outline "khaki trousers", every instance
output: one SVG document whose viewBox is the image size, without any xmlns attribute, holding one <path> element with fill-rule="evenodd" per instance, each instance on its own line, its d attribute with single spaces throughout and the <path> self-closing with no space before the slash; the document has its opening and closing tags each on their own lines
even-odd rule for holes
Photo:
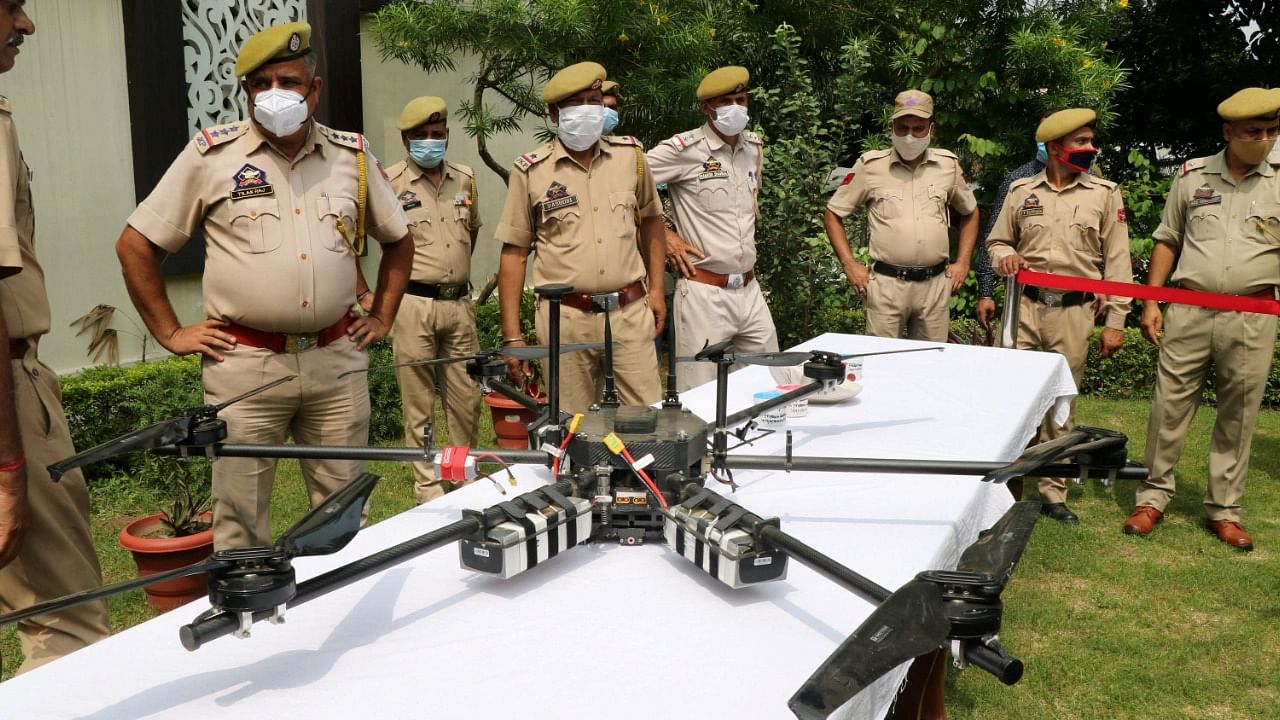
<svg viewBox="0 0 1280 720">
<path fill-rule="evenodd" d="M 732 339 L 735 352 L 770 352 L 779 350 L 775 326 L 758 281 L 754 281 L 740 288 L 732 289 L 681 279 L 676 284 L 674 311 L 677 327 L 677 355 L 693 356 L 707 345 Z M 680 363 L 677 389 L 682 392 L 715 379 L 717 370 L 712 362 Z"/>
<path fill-rule="evenodd" d="M 346 337 L 324 346 L 297 353 L 277 353 L 243 344 L 225 354 L 224 362 L 203 359 L 203 380 L 206 402 L 214 405 L 288 374 L 297 378 L 230 406 L 219 414 L 228 427 L 227 443 L 280 444 L 290 435 L 300 445 L 366 445 L 370 410 L 367 379 L 361 372 L 338 379 L 341 372 L 367 368 L 367 355 Z M 270 545 L 272 538 L 270 518 L 271 496 L 277 460 L 223 457 L 213 463 L 214 548 Z M 363 471 L 363 462 L 342 460 L 300 460 L 312 508 Z"/>
<path fill-rule="evenodd" d="M 1174 468 L 1179 459 L 1187 431 L 1197 409 L 1210 368 L 1215 372 L 1218 413 L 1213 429 L 1208 464 L 1209 479 L 1203 504 L 1210 520 L 1241 521 L 1240 500 L 1244 493 L 1253 433 L 1272 358 L 1277 332 L 1277 316 L 1212 310 L 1171 304 L 1166 310 L 1157 377 L 1148 427 L 1145 461 L 1151 476 L 1137 487 L 1136 506 L 1149 505 L 1163 511 L 1175 493 Z"/>
<path fill-rule="evenodd" d="M 441 386 L 447 424 L 449 444 L 471 446 L 475 442 L 481 395 L 478 385 L 466 373 L 464 362 L 442 365 L 396 368 L 396 377 L 402 397 L 405 439 L 409 446 L 424 447 L 423 429 L 426 422 L 434 418 L 437 384 Z M 396 364 L 418 360 L 473 355 L 479 351 L 474 308 L 471 299 L 440 300 L 405 294 L 393 326 L 393 345 Z M 444 495 L 443 489 L 437 480 L 432 462 L 417 462 L 412 465 L 415 478 L 415 497 L 419 504 Z"/>
<path fill-rule="evenodd" d="M 646 406 L 658 401 L 661 397 L 655 345 L 655 323 L 646 300 L 642 298 L 609 313 L 614 344 L 613 353 L 614 375 L 621 402 L 625 405 Z M 601 349 L 563 354 L 560 358 L 560 405 L 562 410 L 571 413 L 580 413 L 599 400 L 604 374 L 605 351 Z M 605 313 L 591 313 L 561 305 L 561 343 L 601 342 L 604 338 Z M 547 301 L 539 300 L 535 319 L 536 331 L 540 344 L 548 344 L 549 309 Z M 547 375 L 547 363 L 543 362 L 543 376 Z"/>
<path fill-rule="evenodd" d="M 1080 386 L 1091 340 L 1095 317 L 1092 303 L 1071 307 L 1050 307 L 1022 296 L 1019 308 L 1019 322 L 1016 348 L 1022 350 L 1041 350 L 1058 353 L 1065 358 L 1077 387 Z M 1061 426 L 1054 424 L 1051 410 L 1043 420 L 1036 439 L 1037 443 L 1051 440 L 1066 434 L 1074 425 L 1075 400 L 1073 398 L 1067 422 Z M 1066 481 L 1062 478 L 1039 478 L 1038 486 L 1042 501 L 1046 503 L 1064 503 L 1067 497 Z"/>
<path fill-rule="evenodd" d="M 904 328 L 908 330 L 908 338 L 946 343 L 949 333 L 949 304 L 951 279 L 945 272 L 927 280 L 915 282 L 877 274 L 872 270 L 865 303 L 866 313 L 866 333 L 872 336 L 899 338 Z"/>
<path fill-rule="evenodd" d="M 26 461 L 28 492 L 28 526 L 17 557 L 0 572 L 0 614 L 27 608 L 37 603 L 101 586 L 101 572 L 88 525 L 89 497 L 84 477 L 78 469 L 66 474 L 55 484 L 47 473 L 46 466 L 75 454 L 62 406 L 57 374 L 38 361 L 34 349 L 29 349 L 25 359 L 11 361 L 17 415 Z M 25 659 L 18 672 L 23 673 L 100 640 L 110 634 L 106 601 L 98 601 L 18 623 L 17 631 Z"/>
</svg>

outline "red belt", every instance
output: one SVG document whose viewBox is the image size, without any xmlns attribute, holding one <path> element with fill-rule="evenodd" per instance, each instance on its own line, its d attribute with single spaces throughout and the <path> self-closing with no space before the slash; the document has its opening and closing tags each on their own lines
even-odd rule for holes
<svg viewBox="0 0 1280 720">
<path fill-rule="evenodd" d="M 633 283 L 617 291 L 605 293 L 571 293 L 563 297 L 562 304 L 584 312 L 602 312 L 606 310 L 619 309 L 645 296 L 645 290 L 642 282 L 638 280 Z"/>
<path fill-rule="evenodd" d="M 1017 281 L 1022 284 L 1059 289 L 1080 291 L 1196 306 L 1219 310 L 1280 315 L 1280 301 L 1276 300 L 1274 288 L 1247 295 L 1238 295 L 1092 279 L 1021 270 L 1017 273 Z"/>
<path fill-rule="evenodd" d="M 353 322 L 351 314 L 345 314 L 338 322 L 315 333 L 279 333 L 262 331 L 234 323 L 230 323 L 222 329 L 236 337 L 238 343 L 270 350 L 277 353 L 297 353 L 316 347 L 323 347 L 345 336 L 347 330 Z"/>
<path fill-rule="evenodd" d="M 29 347 L 28 339 L 24 338 L 11 338 L 9 341 L 9 354 L 11 359 L 23 359 Z"/>
<path fill-rule="evenodd" d="M 755 278 L 754 269 L 741 274 L 721 274 L 712 272 L 695 267 L 693 274 L 685 276 L 690 280 L 723 288 L 735 289 L 750 284 Z M 735 282 L 735 278 L 741 279 Z"/>
</svg>

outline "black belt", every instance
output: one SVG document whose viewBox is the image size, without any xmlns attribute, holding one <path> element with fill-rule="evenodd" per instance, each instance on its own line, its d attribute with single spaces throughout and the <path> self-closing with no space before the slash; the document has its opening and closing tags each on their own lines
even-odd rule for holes
<svg viewBox="0 0 1280 720">
<path fill-rule="evenodd" d="M 881 261 L 874 261 L 872 268 L 876 274 L 894 277 L 901 280 L 917 282 L 928 280 L 946 271 L 949 262 L 944 261 L 934 266 L 899 266 Z"/>
<path fill-rule="evenodd" d="M 1072 307 L 1082 305 L 1095 299 L 1094 293 L 1076 291 L 1064 293 L 1052 290 L 1043 290 L 1035 286 L 1024 286 L 1023 295 L 1032 300 L 1050 307 Z"/>
<path fill-rule="evenodd" d="M 432 283 L 422 283 L 410 280 L 405 291 L 409 294 L 421 297 L 444 300 L 457 300 L 467 295 L 469 291 L 469 283 L 454 284 L 442 283 L 438 284 Z"/>
</svg>

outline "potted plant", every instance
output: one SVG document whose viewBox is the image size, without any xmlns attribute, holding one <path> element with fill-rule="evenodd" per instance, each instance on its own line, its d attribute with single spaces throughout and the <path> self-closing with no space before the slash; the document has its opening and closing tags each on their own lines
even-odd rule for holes
<svg viewBox="0 0 1280 720">
<path fill-rule="evenodd" d="M 498 446 L 503 449 L 529 449 L 528 425 L 538 417 L 533 411 L 497 392 L 492 392 L 483 397 L 492 414 L 492 422 Z M 542 403 L 546 402 L 547 396 L 541 389 L 540 381 L 541 377 L 540 364 L 532 363 L 532 371 L 519 386 L 520 391 Z"/>
<path fill-rule="evenodd" d="M 140 576 L 176 569 L 205 559 L 213 552 L 211 469 L 208 461 L 202 458 L 180 459 L 147 454 L 138 474 L 140 478 L 154 482 L 164 489 L 169 500 L 164 511 L 136 519 L 122 529 L 119 536 L 119 544 L 132 553 Z M 207 574 L 201 574 L 153 584 L 146 587 L 149 605 L 160 611 L 170 610 L 207 594 Z"/>
</svg>

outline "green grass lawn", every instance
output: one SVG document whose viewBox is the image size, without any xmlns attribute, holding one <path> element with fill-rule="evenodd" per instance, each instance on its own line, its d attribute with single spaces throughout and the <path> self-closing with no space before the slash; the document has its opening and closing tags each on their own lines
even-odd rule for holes
<svg viewBox="0 0 1280 720">
<path fill-rule="evenodd" d="M 1002 641 L 1026 663 L 1026 675 L 1018 686 L 1006 687 L 978 669 L 953 674 L 948 681 L 948 708 L 953 719 L 1043 718 L 1092 720 L 1169 718 L 1250 719 L 1280 718 L 1280 504 L 1275 488 L 1280 469 L 1280 411 L 1264 411 L 1258 420 L 1244 518 L 1258 549 L 1247 555 L 1224 546 L 1203 529 L 1201 505 L 1213 408 L 1204 408 L 1196 420 L 1180 466 L 1181 491 L 1157 531 L 1146 540 L 1122 535 L 1120 529 L 1133 504 L 1134 481 L 1108 488 L 1095 481 L 1071 489 L 1070 505 L 1081 515 L 1081 525 L 1073 528 L 1042 521 L 1007 591 Z M 95 486 L 93 528 L 107 583 L 134 576 L 132 560 L 114 542 L 125 517 L 147 504 L 122 486 Z M 1131 438 L 1130 457 L 1141 458 L 1149 402 L 1083 399 L 1077 412 L 1080 423 L 1124 430 Z M 371 521 L 382 519 L 412 506 L 412 476 L 406 465 L 371 462 L 370 470 L 387 478 L 374 492 Z M 273 508 L 273 528 L 280 532 L 306 511 L 306 496 L 295 461 L 282 461 Z M 114 598 L 109 609 L 116 631 L 154 616 L 140 591 Z M 0 631 L 4 678 L 16 668 L 19 648 L 11 628 Z M 481 441 L 492 442 L 486 417 Z"/>
</svg>

